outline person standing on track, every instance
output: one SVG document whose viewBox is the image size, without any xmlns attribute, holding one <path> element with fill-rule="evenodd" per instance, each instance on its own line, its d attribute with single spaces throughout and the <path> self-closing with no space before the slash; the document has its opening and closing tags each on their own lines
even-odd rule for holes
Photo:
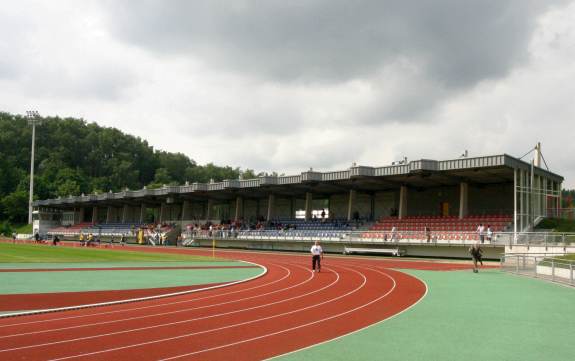
<svg viewBox="0 0 575 361">
<path fill-rule="evenodd" d="M 474 265 L 473 271 L 474 273 L 478 273 L 478 267 L 477 263 L 479 262 L 483 267 L 482 258 L 482 254 L 483 252 L 481 248 L 479 243 L 476 243 L 470 247 L 469 252 L 471 254 L 473 262 L 473 267 Z"/>
<path fill-rule="evenodd" d="M 311 247 L 312 261 L 312 271 L 316 273 L 316 263 L 317 265 L 317 272 L 321 272 L 321 260 L 323 257 L 323 252 L 322 248 L 319 244 L 319 241 L 315 241 L 315 244 Z"/>
</svg>

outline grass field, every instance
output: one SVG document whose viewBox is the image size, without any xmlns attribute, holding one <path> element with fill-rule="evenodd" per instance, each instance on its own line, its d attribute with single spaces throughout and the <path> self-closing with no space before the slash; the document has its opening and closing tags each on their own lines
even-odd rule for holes
<svg viewBox="0 0 575 361">
<path fill-rule="evenodd" d="M 111 250 L 80 247 L 46 246 L 4 243 L 0 243 L 0 263 L 95 263 L 118 262 L 172 262 L 176 261 L 187 262 L 216 262 L 224 260 L 207 257 L 173 254 L 147 253 L 148 252 L 125 251 L 119 252 Z"/>
</svg>

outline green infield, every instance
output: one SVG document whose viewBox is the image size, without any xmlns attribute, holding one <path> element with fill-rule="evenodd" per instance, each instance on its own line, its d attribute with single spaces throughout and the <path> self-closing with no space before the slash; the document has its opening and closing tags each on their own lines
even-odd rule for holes
<svg viewBox="0 0 575 361">
<path fill-rule="evenodd" d="M 96 263 L 119 262 L 172 262 L 177 261 L 188 262 L 192 261 L 197 262 L 216 262 L 225 260 L 199 256 L 175 254 L 129 251 L 121 251 L 109 249 L 80 247 L 69 247 L 27 244 L 0 243 L 0 264 L 13 263 Z"/>
<path fill-rule="evenodd" d="M 274 359 L 284 361 L 317 360 L 321 361 L 348 360 L 402 360 L 418 361 L 439 360 L 468 361 L 499 360 L 513 361 L 564 360 L 573 359 L 573 343 L 575 319 L 575 289 L 556 285 L 539 280 L 510 275 L 496 270 L 482 271 L 477 274 L 467 271 L 441 272 L 408 270 L 404 272 L 414 275 L 428 284 L 428 294 L 418 304 L 393 318 L 344 337 Z"/>
<path fill-rule="evenodd" d="M 104 249 L 80 247 L 53 246 L 42 244 L 22 244 L 0 243 L 0 304 L 2 295 L 120 290 L 129 290 L 174 287 L 231 282 L 251 278 L 261 274 L 265 269 L 245 262 L 191 255 L 132 251 L 117 247 L 113 249 Z"/>
</svg>

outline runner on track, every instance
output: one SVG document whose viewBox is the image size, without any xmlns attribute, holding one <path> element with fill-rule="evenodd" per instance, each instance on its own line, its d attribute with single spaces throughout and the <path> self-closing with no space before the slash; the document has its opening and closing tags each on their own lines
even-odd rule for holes
<svg viewBox="0 0 575 361">
<path fill-rule="evenodd" d="M 319 244 L 319 241 L 315 241 L 315 244 L 312 246 L 310 251 L 312 255 L 312 268 L 313 272 L 316 272 L 316 262 L 317 264 L 317 272 L 321 272 L 321 260 L 323 257 L 323 252 L 322 248 Z"/>
<path fill-rule="evenodd" d="M 482 255 L 483 251 L 480 247 L 479 243 L 476 243 L 470 247 L 469 252 L 471 254 L 473 262 L 474 267 L 473 270 L 474 273 L 478 273 L 478 267 L 477 263 L 479 262 L 483 267 L 482 259 Z"/>
</svg>

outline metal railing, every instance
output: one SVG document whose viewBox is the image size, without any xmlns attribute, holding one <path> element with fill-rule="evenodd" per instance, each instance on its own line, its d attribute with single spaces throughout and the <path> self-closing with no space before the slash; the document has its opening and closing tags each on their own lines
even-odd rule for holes
<svg viewBox="0 0 575 361">
<path fill-rule="evenodd" d="M 574 276 L 575 266 L 575 261 L 556 257 L 555 255 L 547 254 L 522 254 L 506 254 L 501 256 L 501 270 L 508 272 L 558 282 L 564 283 L 575 286 Z"/>
<path fill-rule="evenodd" d="M 211 239 L 244 240 L 297 241 L 321 241 L 366 244 L 401 244 L 440 245 L 470 245 L 479 242 L 479 235 L 475 232 L 431 232 L 429 236 L 425 232 L 405 231 L 390 232 L 378 231 L 321 230 L 307 230 L 291 229 L 289 230 L 197 230 L 183 232 L 184 239 Z M 496 234 L 489 240 L 486 236 L 483 244 L 505 245 Z"/>
</svg>

